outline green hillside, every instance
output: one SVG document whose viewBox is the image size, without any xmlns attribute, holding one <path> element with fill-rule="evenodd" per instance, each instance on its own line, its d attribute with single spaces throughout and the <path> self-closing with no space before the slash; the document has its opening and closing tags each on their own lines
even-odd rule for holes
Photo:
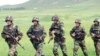
<svg viewBox="0 0 100 56">
<path fill-rule="evenodd" d="M 78 9 L 82 8 L 85 9 L 89 9 L 98 8 L 100 6 L 100 2 L 99 4 L 100 0 L 31 0 L 27 2 L 22 4 L 13 5 L 9 5 L 1 6 L 0 8 L 3 9 L 36 9 L 34 10 L 39 9 L 71 9 L 69 8 L 74 9 L 75 7 L 75 9 L 79 8 Z"/>
</svg>

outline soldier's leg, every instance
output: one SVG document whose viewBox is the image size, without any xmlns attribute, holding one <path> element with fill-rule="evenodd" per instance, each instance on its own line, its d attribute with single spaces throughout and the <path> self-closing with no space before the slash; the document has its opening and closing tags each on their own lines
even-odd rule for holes
<svg viewBox="0 0 100 56">
<path fill-rule="evenodd" d="M 18 52 L 16 50 L 14 56 L 17 56 L 18 54 Z"/>
<path fill-rule="evenodd" d="M 54 43 L 53 52 L 54 56 L 59 56 L 58 51 L 59 43 L 55 42 Z"/>
<path fill-rule="evenodd" d="M 82 41 L 80 44 L 80 46 L 84 54 L 84 56 L 88 56 L 88 54 L 87 49 L 85 45 L 85 41 Z"/>
<path fill-rule="evenodd" d="M 30 39 L 31 42 L 33 46 L 36 51 L 35 56 L 37 55 L 37 52 L 39 43 L 34 42 L 34 40 Z"/>
<path fill-rule="evenodd" d="M 8 41 L 7 43 L 9 48 L 9 51 L 8 56 L 10 56 L 10 53 L 11 45 Z"/>
<path fill-rule="evenodd" d="M 36 56 L 38 48 L 38 43 L 31 42 L 33 46 L 36 51 L 35 56 Z"/>
<path fill-rule="evenodd" d="M 67 51 L 66 44 L 65 43 L 60 43 L 61 51 L 62 49 L 63 56 L 69 56 L 67 55 Z"/>
<path fill-rule="evenodd" d="M 17 56 L 16 51 L 16 45 L 15 44 L 11 44 L 11 47 L 9 52 L 9 56 Z"/>
<path fill-rule="evenodd" d="M 97 41 L 92 40 L 94 41 L 94 45 L 96 54 L 96 56 L 98 56 L 97 45 Z"/>
<path fill-rule="evenodd" d="M 43 47 L 44 43 L 40 43 L 38 46 L 37 53 L 36 51 L 36 56 L 44 56 L 43 51 Z"/>
<path fill-rule="evenodd" d="M 73 56 L 78 56 L 77 52 L 79 48 L 79 44 L 78 41 L 74 41 L 74 45 L 73 52 Z"/>
<path fill-rule="evenodd" d="M 31 42 L 35 50 L 37 50 L 38 43 L 35 43 L 34 40 L 30 39 Z"/>
<path fill-rule="evenodd" d="M 95 55 L 100 56 L 100 41 L 98 41 L 96 46 L 97 52 L 97 54 Z"/>
</svg>

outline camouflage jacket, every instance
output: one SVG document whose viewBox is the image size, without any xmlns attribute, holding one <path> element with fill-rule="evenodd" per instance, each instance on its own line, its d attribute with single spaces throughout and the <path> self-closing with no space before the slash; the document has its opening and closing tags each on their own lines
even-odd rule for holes
<svg viewBox="0 0 100 56">
<path fill-rule="evenodd" d="M 86 33 L 83 27 L 75 27 L 77 26 L 73 27 L 71 31 L 70 32 L 71 37 L 72 37 L 76 40 L 84 40 Z M 75 35 L 76 36 L 72 36 L 73 32 Z"/>
<path fill-rule="evenodd" d="M 32 40 L 37 41 L 44 41 L 45 35 L 46 37 L 46 32 L 44 31 L 44 27 L 39 24 L 39 25 L 36 26 L 32 25 L 31 26 L 27 32 L 27 36 Z M 32 36 L 36 36 L 35 37 L 33 40 Z M 40 40 L 37 40 L 38 39 Z"/>
<path fill-rule="evenodd" d="M 100 39 L 100 35 L 99 37 L 100 33 L 100 25 L 92 25 L 90 29 L 90 34 L 92 37 L 96 37 L 93 39 Z M 91 35 L 94 34 L 95 34 L 95 36 Z"/>
<path fill-rule="evenodd" d="M 52 31 L 55 31 L 54 36 L 55 34 L 54 40 L 57 41 L 64 41 L 65 37 L 64 39 L 64 32 L 63 25 L 64 27 L 63 23 L 57 23 L 59 24 L 52 23 L 52 24 L 49 30 L 49 35 L 52 36 Z"/>
<path fill-rule="evenodd" d="M 1 34 L 3 38 L 7 41 L 13 41 L 13 39 L 11 37 L 15 38 L 18 37 L 19 41 L 21 39 L 23 35 L 21 31 L 20 33 L 20 29 L 19 31 L 17 24 L 16 26 L 14 25 L 10 26 L 10 27 L 7 25 L 5 25 Z M 11 35 L 12 36 L 10 36 L 10 35 Z"/>
</svg>

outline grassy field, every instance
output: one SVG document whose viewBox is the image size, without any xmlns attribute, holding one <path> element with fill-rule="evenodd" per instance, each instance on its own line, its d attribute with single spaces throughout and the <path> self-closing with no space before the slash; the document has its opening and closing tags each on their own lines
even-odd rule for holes
<svg viewBox="0 0 100 56">
<path fill-rule="evenodd" d="M 26 34 L 27 31 L 31 24 L 32 24 L 31 21 L 34 16 L 38 16 L 40 18 L 40 22 L 43 26 L 44 24 L 45 29 L 47 33 L 47 36 L 45 40 L 44 51 L 44 52 L 46 55 L 47 56 L 53 56 L 52 50 L 53 46 L 53 41 L 49 44 L 47 43 L 49 39 L 48 34 L 48 30 L 52 22 L 51 21 L 51 17 L 56 14 L 59 15 L 61 21 L 64 22 L 65 30 L 66 44 L 67 46 L 68 56 L 73 56 L 73 39 L 70 37 L 69 32 L 74 25 L 74 20 L 78 18 L 80 18 L 82 21 L 82 27 L 83 25 L 87 33 L 87 35 L 89 34 L 89 29 L 93 22 L 94 18 L 100 17 L 100 13 L 96 10 L 90 11 L 92 10 L 88 11 L 90 10 L 84 11 L 79 11 L 81 10 L 77 11 L 78 10 L 74 11 L 70 11 L 72 10 L 66 11 L 68 10 L 64 10 L 60 9 L 62 10 L 55 10 L 37 11 L 30 10 L 16 11 L 0 11 L 0 34 L 2 31 L 2 29 L 5 24 L 5 22 L 4 21 L 6 16 L 11 15 L 14 17 L 14 23 L 19 26 L 21 31 L 22 31 L 24 35 L 21 41 L 20 42 L 25 48 L 26 50 L 21 49 L 19 45 L 17 49 L 18 51 L 18 56 L 34 56 L 35 52 L 35 51 L 30 41 L 29 40 L 29 39 Z M 86 44 L 88 51 L 89 56 L 95 56 L 95 53 L 92 39 L 88 36 L 87 37 L 86 35 L 86 40 L 85 38 Z M 7 56 L 8 51 L 9 51 L 8 47 L 6 43 L 2 37 L 0 37 L 0 56 Z M 82 49 L 79 49 L 78 54 L 80 56 L 84 56 L 81 50 Z M 60 56 L 62 56 L 62 54 L 60 49 L 59 47 L 59 52 Z"/>
</svg>

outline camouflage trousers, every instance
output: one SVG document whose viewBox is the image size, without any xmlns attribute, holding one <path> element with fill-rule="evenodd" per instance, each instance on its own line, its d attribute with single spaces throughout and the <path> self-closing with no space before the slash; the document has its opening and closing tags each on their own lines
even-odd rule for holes
<svg viewBox="0 0 100 56">
<path fill-rule="evenodd" d="M 53 52 L 54 56 L 59 56 L 58 51 L 58 49 L 59 45 L 62 51 L 63 55 L 63 56 L 67 56 L 67 49 L 65 43 L 59 42 L 54 42 Z"/>
<path fill-rule="evenodd" d="M 96 56 L 100 56 L 100 38 L 98 41 L 94 41 L 95 50 L 96 54 Z"/>
<path fill-rule="evenodd" d="M 35 56 L 44 56 L 43 52 L 43 48 L 44 42 L 38 43 L 37 43 L 32 42 L 34 49 L 35 47 L 36 52 Z"/>
<path fill-rule="evenodd" d="M 18 43 L 14 44 L 16 43 L 11 43 L 7 42 L 7 43 L 9 47 L 9 52 L 8 56 L 17 56 L 17 54 L 18 54 L 16 50 L 17 44 Z"/>
<path fill-rule="evenodd" d="M 88 56 L 87 50 L 85 45 L 85 41 L 83 40 L 84 41 L 80 41 L 74 40 L 74 45 L 73 52 L 73 56 L 78 56 L 77 52 L 80 46 L 84 54 L 84 56 Z"/>
</svg>

